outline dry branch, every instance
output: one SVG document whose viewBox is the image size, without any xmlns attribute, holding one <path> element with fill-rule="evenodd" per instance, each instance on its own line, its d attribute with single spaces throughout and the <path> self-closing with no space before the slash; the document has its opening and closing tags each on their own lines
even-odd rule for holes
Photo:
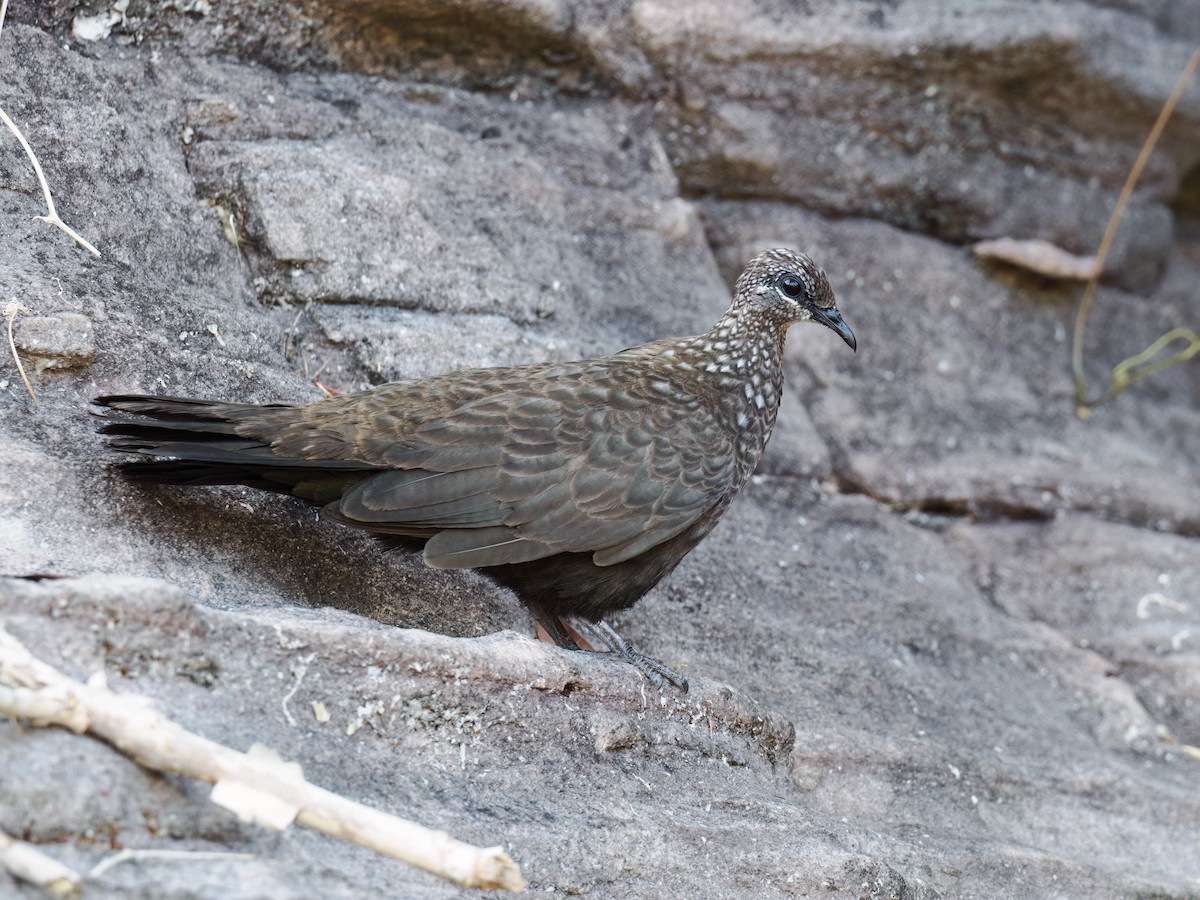
<svg viewBox="0 0 1200 900">
<path fill-rule="evenodd" d="M 305 781 L 297 764 L 283 764 L 274 753 L 258 746 L 245 754 L 193 734 L 154 709 L 145 697 L 113 692 L 96 676 L 85 686 L 37 659 L 0 625 L 0 714 L 28 719 L 37 725 L 58 724 L 77 732 L 87 731 L 110 743 L 147 768 L 183 775 L 215 785 L 212 798 L 243 817 L 271 827 L 283 828 L 294 819 L 302 825 L 362 845 L 411 864 L 466 887 L 520 891 L 525 884 L 518 867 L 499 847 L 482 849 L 380 811 L 363 806 Z"/>
<path fill-rule="evenodd" d="M 0 831 L 0 865 L 18 879 L 37 886 L 55 896 L 71 898 L 80 896 L 82 876 L 78 873 L 43 853 L 32 845 L 15 839 Z"/>
</svg>

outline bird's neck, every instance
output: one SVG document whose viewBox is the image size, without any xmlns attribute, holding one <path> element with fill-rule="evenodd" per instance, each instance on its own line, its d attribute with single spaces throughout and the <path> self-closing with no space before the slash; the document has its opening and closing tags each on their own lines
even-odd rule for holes
<svg viewBox="0 0 1200 900">
<path fill-rule="evenodd" d="M 723 316 L 706 335 L 693 339 L 702 349 L 701 356 L 707 361 L 702 370 L 723 382 L 735 382 L 763 388 L 777 399 L 782 386 L 782 365 L 785 328 L 765 316 L 734 307 Z"/>
<path fill-rule="evenodd" d="M 678 342 L 673 353 L 677 364 L 686 369 L 707 401 L 719 409 L 722 417 L 738 435 L 740 469 L 745 467 L 744 477 L 748 478 L 758 460 L 773 429 L 783 388 L 783 350 L 786 327 L 765 316 L 734 306 L 708 333 Z"/>
</svg>

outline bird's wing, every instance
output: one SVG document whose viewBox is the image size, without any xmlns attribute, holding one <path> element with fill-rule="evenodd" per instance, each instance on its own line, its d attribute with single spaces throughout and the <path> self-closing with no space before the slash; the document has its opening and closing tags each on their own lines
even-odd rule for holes
<svg viewBox="0 0 1200 900">
<path fill-rule="evenodd" d="M 366 405 L 352 416 L 330 417 L 321 428 L 294 428 L 282 443 L 302 441 L 301 451 L 310 454 L 325 441 L 355 448 L 355 456 L 393 468 L 363 480 L 325 510 L 328 517 L 360 528 L 429 538 L 424 551 L 429 564 L 446 568 L 475 567 L 527 561 L 563 552 L 591 552 L 597 565 L 611 565 L 630 559 L 686 530 L 728 493 L 736 474 L 732 440 L 705 405 L 664 382 L 638 378 L 634 373 L 595 366 L 585 369 L 551 370 L 473 393 L 450 381 L 440 394 L 423 397 L 424 406 L 379 389 L 360 399 Z M 433 379 L 409 387 L 426 393 Z M 327 401 L 311 408 L 326 414 Z"/>
<path fill-rule="evenodd" d="M 603 402 L 590 402 L 577 409 L 567 402 L 567 415 L 556 421 L 555 411 L 527 412 L 521 424 L 510 435 L 496 495 L 512 504 L 504 523 L 526 538 L 533 538 L 566 551 L 591 552 L 596 565 L 612 565 L 634 557 L 680 534 L 726 496 L 732 484 L 735 470 L 732 443 L 718 427 L 710 411 L 696 398 L 683 395 L 662 383 L 660 392 L 641 380 L 622 378 L 606 385 Z M 541 450 L 552 443 L 560 450 L 546 455 Z"/>
</svg>

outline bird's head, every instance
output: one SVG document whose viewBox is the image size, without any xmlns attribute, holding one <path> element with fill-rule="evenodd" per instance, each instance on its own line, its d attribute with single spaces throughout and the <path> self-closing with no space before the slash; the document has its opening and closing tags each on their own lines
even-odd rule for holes
<svg viewBox="0 0 1200 900">
<path fill-rule="evenodd" d="M 805 321 L 814 321 L 833 329 L 852 349 L 856 350 L 856 338 L 837 309 L 833 292 L 825 274 L 808 255 L 783 248 L 763 251 L 749 263 L 736 283 L 736 301 L 780 321 L 784 326 Z"/>
</svg>

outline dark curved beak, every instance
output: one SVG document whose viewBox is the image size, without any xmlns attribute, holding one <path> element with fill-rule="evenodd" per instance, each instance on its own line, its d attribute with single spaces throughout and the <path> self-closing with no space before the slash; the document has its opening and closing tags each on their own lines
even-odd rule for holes
<svg viewBox="0 0 1200 900">
<path fill-rule="evenodd" d="M 852 351 L 856 351 L 856 339 L 852 331 L 844 321 L 839 311 L 835 309 L 825 310 L 813 307 L 815 321 L 825 325 L 835 331 L 850 347 Z"/>
</svg>

